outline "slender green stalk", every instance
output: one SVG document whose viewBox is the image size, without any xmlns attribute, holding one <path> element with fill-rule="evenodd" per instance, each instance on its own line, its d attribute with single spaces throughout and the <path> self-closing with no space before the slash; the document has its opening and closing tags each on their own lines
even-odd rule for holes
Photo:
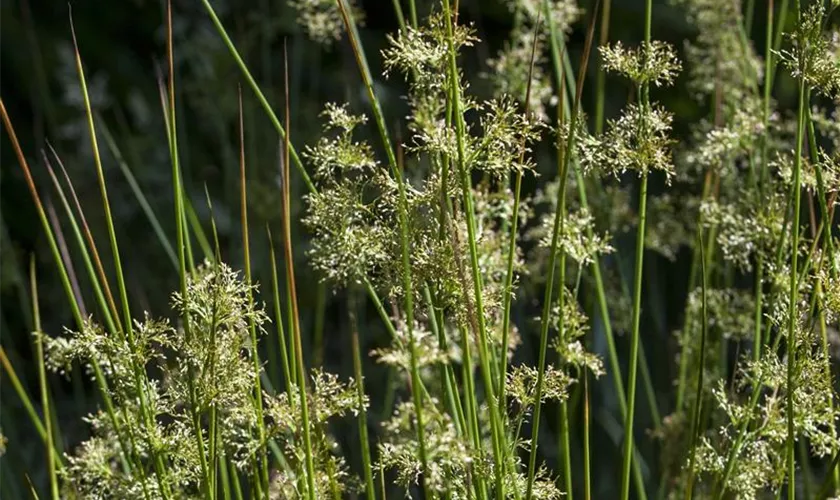
<svg viewBox="0 0 840 500">
<path fill-rule="evenodd" d="M 636 383 L 636 376 L 640 338 L 641 298 L 645 241 L 647 193 L 648 189 L 648 172 L 643 170 L 639 196 L 639 219 L 637 231 L 634 279 L 633 302 L 633 327 L 630 341 L 631 347 L 629 358 L 627 401 L 627 413 L 625 417 L 624 428 L 625 435 L 623 450 L 623 461 L 621 487 L 621 499 L 625 500 L 629 499 L 629 490 L 631 463 L 633 459 L 634 424 Z M 646 0 L 644 42 L 646 47 L 651 42 L 652 0 Z M 644 110 L 648 107 L 648 91 L 647 84 L 643 84 L 639 92 L 640 96 L 640 104 Z M 639 126 L 645 127 L 644 119 Z"/>
<path fill-rule="evenodd" d="M 677 378 L 677 395 L 674 407 L 676 411 L 681 411 L 684 405 L 686 392 L 689 384 L 688 375 L 689 362 L 691 357 L 687 351 L 687 345 L 680 352 L 680 359 Z M 688 276 L 688 290 L 694 290 L 697 279 L 697 272 L 700 262 L 700 252 L 696 246 L 692 248 L 691 265 L 691 269 Z M 705 179 L 703 183 L 703 192 L 700 196 L 701 200 L 705 200 L 712 195 L 712 181 L 714 176 L 712 172 L 706 172 Z M 695 318 L 690 314 L 685 314 L 683 319 L 682 332 L 689 332 L 693 327 Z M 697 232 L 698 236 L 703 234 L 704 228 L 698 225 Z M 715 241 L 710 236 L 709 241 Z"/>
<path fill-rule="evenodd" d="M 516 244 L 521 197 L 522 173 L 517 171 L 514 184 L 514 195 L 513 216 L 511 221 L 507 259 L 507 268 L 504 287 L 505 293 L 504 297 L 502 327 L 503 331 L 502 338 L 502 351 L 500 357 L 499 384 L 498 389 L 499 405 L 502 409 L 506 408 L 506 396 L 505 392 L 507 368 L 509 339 L 511 326 L 511 306 L 513 295 L 513 289 L 514 263 L 516 251 Z"/>
<path fill-rule="evenodd" d="M 591 463 L 590 440 L 590 393 L 588 381 L 588 372 L 582 369 L 584 398 L 583 419 L 583 445 L 584 489 L 584 500 L 591 500 Z"/>
<path fill-rule="evenodd" d="M 450 363 L 441 364 L 440 370 L 443 383 L 446 400 L 449 406 L 449 410 L 459 434 L 465 433 L 467 427 L 466 420 L 458 393 L 457 383 L 455 378 L 454 371 Z M 448 341 L 442 326 L 444 324 L 442 315 L 438 316 L 431 293 L 428 286 L 424 286 L 424 296 L 428 306 L 430 323 L 432 331 L 438 339 L 438 343 L 442 352 L 449 352 Z"/>
<path fill-rule="evenodd" d="M 461 94 L 454 42 L 453 15 L 449 0 L 443 0 L 443 13 L 446 20 L 446 35 L 449 55 L 448 76 L 452 101 L 452 110 L 456 126 L 457 162 L 461 186 L 464 212 L 467 224 L 469 249 L 477 324 L 479 360 L 489 408 L 495 470 L 498 471 L 496 479 L 496 495 L 499 500 L 504 498 L 505 485 L 502 476 L 504 469 L 503 450 L 507 448 L 503 443 L 504 439 L 500 421 L 500 414 L 491 372 L 489 352 L 482 295 L 482 280 L 478 260 L 477 240 L 470 175 L 466 161 L 465 144 L 466 134 L 464 118 L 461 106 Z"/>
<path fill-rule="evenodd" d="M 336 0 L 340 9 L 345 26 L 373 111 L 378 130 L 386 152 L 391 172 L 397 182 L 399 191 L 398 215 L 400 228 L 400 243 L 403 272 L 404 304 L 405 326 L 409 344 L 411 388 L 417 422 L 417 430 L 420 458 L 423 469 L 421 479 L 426 490 L 425 475 L 428 471 L 428 462 L 426 450 L 424 421 L 423 417 L 420 376 L 416 356 L 413 331 L 414 313 L 412 276 L 410 258 L 410 246 L 405 179 L 396 158 L 388 133 L 381 107 L 373 89 L 372 79 L 363 49 L 357 35 L 356 27 L 350 12 L 343 0 Z"/>
<path fill-rule="evenodd" d="M 795 448 L 794 407 L 793 403 L 795 387 L 794 382 L 794 374 L 796 363 L 797 345 L 796 332 L 798 317 L 798 296 L 799 284 L 797 278 L 800 229 L 800 215 L 801 193 L 800 185 L 803 139 L 805 120 L 806 95 L 804 78 L 799 77 L 799 106 L 797 118 L 797 123 L 795 153 L 793 171 L 793 215 L 791 243 L 791 265 L 789 289 L 789 301 L 787 333 L 787 375 L 786 408 L 787 428 L 786 457 L 788 480 L 788 500 L 795 500 Z"/>
<path fill-rule="evenodd" d="M 267 225 L 267 232 L 269 244 L 272 275 L 272 293 L 276 319 L 275 320 L 277 339 L 280 350 L 282 367 L 286 391 L 291 397 L 291 387 L 294 382 L 288 353 L 290 349 L 286 346 L 290 343 L 286 338 L 283 326 L 283 321 L 282 312 L 280 304 L 280 297 L 278 277 L 275 252 L 273 240 L 270 230 Z"/>
<path fill-rule="evenodd" d="M 417 11 L 415 3 L 415 0 L 408 0 L 409 6 L 409 13 L 412 26 L 415 29 L 417 29 L 418 25 Z"/>
<path fill-rule="evenodd" d="M 71 29 L 75 51 L 75 59 L 81 90 L 86 112 L 87 124 L 99 186 L 104 214 L 113 258 L 123 318 L 123 329 L 130 346 L 134 347 L 132 320 L 124 277 L 121 264 L 120 253 L 110 206 L 99 149 L 95 125 L 93 119 L 93 115 L 82 63 L 71 18 Z M 143 398 L 141 395 L 141 404 L 144 405 Z"/>
<path fill-rule="evenodd" d="M 209 0 L 201 0 L 218 33 L 234 59 L 236 63 L 258 100 L 261 106 L 267 115 L 273 126 L 281 138 L 285 138 L 287 129 L 282 126 L 267 99 L 251 74 L 247 66 L 226 31 L 211 5 Z M 304 167 L 295 149 L 290 146 L 290 154 L 291 160 L 298 170 L 303 180 L 310 192 L 315 192 L 316 189 Z"/>
<path fill-rule="evenodd" d="M 751 32 L 753 23 L 755 7 L 755 0 L 747 0 L 746 11 L 744 23 L 744 28 L 748 36 Z"/>
<path fill-rule="evenodd" d="M 559 404 L 560 450 L 560 457 L 563 469 L 563 479 L 564 492 L 569 500 L 573 500 L 573 489 L 570 444 L 568 400 L 561 400 Z M 558 295 L 559 322 L 558 329 L 558 338 L 564 346 L 568 341 L 565 325 L 566 275 L 566 253 L 565 248 L 559 252 L 559 262 L 558 266 L 560 275 L 558 280 L 560 289 Z M 560 218 L 559 235 L 565 235 L 566 213 L 566 190 L 564 189 L 558 193 L 559 197 L 557 212 Z M 565 154 L 571 154 L 571 150 L 567 150 L 558 154 L 558 161 L 561 171 Z M 558 126 L 562 126 L 562 105 L 558 113 Z M 552 288 L 555 284 L 551 282 L 547 285 Z M 540 369 L 543 366 L 541 362 Z"/>
<path fill-rule="evenodd" d="M 514 263 L 516 252 L 516 247 L 518 224 L 521 199 L 521 188 L 523 171 L 518 170 L 515 178 L 513 214 L 510 228 L 509 241 L 506 264 L 507 264 L 504 286 L 505 293 L 503 301 L 502 340 L 502 352 L 500 358 L 501 366 L 499 375 L 499 405 L 502 410 L 506 409 L 505 392 L 505 386 L 507 370 L 507 366 L 511 308 L 513 292 Z M 536 56 L 536 48 L 541 25 L 541 17 L 542 11 L 539 10 L 532 43 L 524 106 L 524 113 L 527 119 L 529 112 L 532 84 L 532 78 Z M 520 156 L 520 163 L 524 161 L 525 147 Z"/>
<path fill-rule="evenodd" d="M 401 4 L 400 0 L 392 0 L 395 15 L 396 15 L 400 30 L 405 31 L 407 27 L 404 13 Z"/>
<path fill-rule="evenodd" d="M 218 409 L 215 400 L 209 407 L 209 428 L 208 432 L 209 442 L 209 468 L 210 472 L 209 489 L 213 498 L 217 495 L 217 474 L 219 454 L 217 452 L 217 443 L 219 439 L 220 430 L 218 424 Z M 214 294 L 211 309 L 211 323 L 209 343 L 213 348 L 210 354 L 209 366 L 210 378 L 213 382 L 213 390 L 217 391 L 216 382 L 216 341 L 218 329 L 218 298 Z M 220 272 L 220 265 L 222 261 L 217 228 L 209 191 L 205 184 L 205 195 L 209 211 L 215 251 L 215 258 L 213 262 L 215 286 L 219 286 Z"/>
<path fill-rule="evenodd" d="M 606 78 L 606 72 L 599 63 L 597 70 L 595 94 L 596 98 L 594 119 L 595 117 L 594 130 L 595 134 L 599 135 L 603 132 Z M 603 47 L 607 45 L 609 40 L 609 33 L 611 6 L 611 0 L 604 0 L 601 13 L 601 17 L 599 47 Z"/>
<path fill-rule="evenodd" d="M 832 234 L 832 226 L 833 214 L 829 208 L 829 204 L 827 199 L 825 178 L 822 164 L 819 160 L 818 155 L 819 150 L 816 137 L 814 122 L 811 115 L 811 109 L 807 104 L 810 100 L 810 90 L 806 89 L 805 99 L 806 103 L 805 110 L 805 122 L 807 126 L 808 148 L 809 156 L 811 163 L 814 167 L 814 171 L 817 183 L 817 197 L 819 212 L 822 222 L 821 226 L 823 234 L 822 239 L 825 246 L 825 251 L 828 263 L 835 262 L 834 258 L 835 252 Z M 837 270 L 833 264 L 829 266 L 829 271 L 832 276 L 836 276 Z"/>
<path fill-rule="evenodd" d="M 633 427 L 635 407 L 636 379 L 636 374 L 638 359 L 641 307 L 641 297 L 646 211 L 648 175 L 643 172 L 641 180 L 639 208 L 639 222 L 637 234 L 633 306 L 633 327 L 631 339 L 631 348 L 629 356 L 627 399 L 627 411 L 624 424 L 625 435 L 623 449 L 623 461 L 621 487 L 621 498 L 625 500 L 629 499 L 629 491 L 630 471 L 633 452 Z"/>
<path fill-rule="evenodd" d="M 773 40 L 774 12 L 774 0 L 769 0 L 767 7 L 767 17 L 765 31 L 765 52 L 764 56 L 765 62 L 764 74 L 766 75 L 763 94 L 762 113 L 762 125 L 764 132 L 761 138 L 761 168 L 759 176 L 759 196 L 763 199 L 769 162 L 769 123 L 772 87 L 772 77 L 775 66 L 775 55 L 772 50 Z M 762 339 L 764 279 L 764 257 L 763 253 L 758 256 L 756 267 L 755 286 L 755 307 L 754 318 L 755 326 L 753 338 L 753 359 L 757 361 L 761 356 L 763 343 Z"/>
<path fill-rule="evenodd" d="M 546 288 L 544 293 L 540 332 L 540 346 L 531 438 L 531 447 L 528 468 L 526 500 L 530 500 L 533 493 L 534 478 L 536 470 L 536 459 L 545 368 L 545 357 L 547 345 L 549 323 L 554 283 L 554 274 L 557 263 L 559 238 L 563 221 L 565 217 L 563 213 L 566 187 L 570 162 L 575 143 L 578 117 L 583 85 L 583 75 L 585 75 L 591 49 L 595 23 L 594 18 L 588 30 L 584 52 L 576 89 L 575 98 L 568 129 L 569 131 L 566 144 L 562 146 L 560 157 L 558 174 L 559 184 L 557 192 L 558 201 L 553 224 Z M 549 26 L 553 29 L 550 15 L 548 14 Z M 598 12 L 598 1 L 593 12 Z"/>
<path fill-rule="evenodd" d="M 705 358 L 708 322 L 707 315 L 707 284 L 705 248 L 703 244 L 702 231 L 698 235 L 698 244 L 701 255 L 701 288 L 702 292 L 701 309 L 701 332 L 698 375 L 694 403 L 691 418 L 691 429 L 689 453 L 688 478 L 686 484 L 685 496 L 686 500 L 693 498 L 693 483 L 695 475 L 694 468 L 696 456 L 696 445 L 700 430 L 700 417 L 702 409 L 703 383 L 705 368 Z"/>
<path fill-rule="evenodd" d="M 239 126 L 240 152 L 239 157 L 240 171 L 240 207 L 245 280 L 248 286 L 247 297 L 249 310 L 254 308 L 253 293 L 251 287 L 252 283 L 249 232 L 247 208 L 246 169 L 245 153 L 243 112 L 241 94 L 240 90 L 239 95 Z M 253 316 L 249 316 L 249 331 L 251 339 L 252 358 L 254 366 L 254 398 L 256 403 L 257 417 L 257 430 L 259 442 L 264 445 L 266 438 L 262 388 L 260 379 L 261 367 L 259 352 L 259 346 Z M 267 494 L 269 489 L 268 456 L 262 447 L 259 458 L 264 490 Z"/>
<path fill-rule="evenodd" d="M 168 141 L 171 163 L 175 201 L 176 236 L 179 261 L 179 271 L 180 291 L 184 301 L 183 312 L 181 318 L 185 336 L 188 342 L 192 335 L 188 308 L 186 251 L 185 245 L 184 196 L 178 149 L 175 98 L 174 67 L 174 49 L 172 25 L 172 9 L 171 0 L 167 0 L 166 23 L 167 57 L 169 69 L 168 82 L 168 102 L 165 108 L 169 126 L 167 130 Z M 206 498 L 213 498 L 209 483 L 209 473 L 202 426 L 200 420 L 200 410 L 195 400 L 194 373 L 194 368 L 191 364 L 187 367 L 188 375 L 188 387 L 191 418 L 195 434 L 202 475 L 200 483 L 200 487 Z"/>
<path fill-rule="evenodd" d="M 0 363 L 3 367 L 15 392 L 22 403 L 26 412 L 36 431 L 44 443 L 48 443 L 48 434 L 44 423 L 35 408 L 31 399 L 7 356 L 4 348 L 0 345 Z M 63 468 L 63 456 L 60 450 L 53 450 L 52 459 L 57 462 L 54 466 L 59 469 Z"/>
<path fill-rule="evenodd" d="M 297 369 L 297 378 L 301 409 L 302 428 L 305 455 L 306 493 L 308 500 L 314 500 L 318 498 L 314 480 L 316 472 L 314 466 L 312 447 L 311 428 L 306 388 L 306 377 L 302 346 L 293 257 L 291 230 L 290 169 L 290 161 L 291 151 L 289 134 L 285 134 L 283 144 L 283 160 L 281 164 L 282 190 L 282 212 L 284 252 L 289 300 L 291 307 L 291 317 L 295 356 L 295 365 Z M 289 78 L 287 49 L 284 42 L 285 119 L 286 123 L 286 130 L 289 130 L 290 118 Z"/>
<path fill-rule="evenodd" d="M 100 129 L 107 145 L 136 198 L 153 229 L 167 256 L 176 270 L 178 266 L 178 261 L 175 252 L 158 219 L 122 154 L 108 126 L 105 125 L 104 121 L 100 118 Z"/>
<path fill-rule="evenodd" d="M 365 402 L 364 383 L 362 369 L 362 362 L 360 350 L 358 329 L 356 323 L 355 313 L 351 308 L 352 347 L 353 353 L 354 372 L 357 386 L 357 403 L 359 407 L 358 424 L 365 483 L 365 489 L 367 500 L 376 500 L 375 489 L 373 479 L 367 425 L 367 415 Z"/>
</svg>

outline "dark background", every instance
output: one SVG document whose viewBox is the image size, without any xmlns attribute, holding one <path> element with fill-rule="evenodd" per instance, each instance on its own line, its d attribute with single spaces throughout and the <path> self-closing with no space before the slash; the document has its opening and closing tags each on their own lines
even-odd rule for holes
<svg viewBox="0 0 840 500">
<path fill-rule="evenodd" d="M 165 66 L 164 2 L 144 0 L 107 1 L 72 1 L 73 18 L 100 129 L 107 128 L 169 237 L 174 237 L 171 173 L 157 85 L 159 68 Z M 40 0 L 2 0 L 0 51 L 1 92 L 43 198 L 63 213 L 39 154 L 49 139 L 67 167 L 98 240 L 107 241 L 74 60 L 67 2 Z M 174 21 L 179 140 L 188 193 L 205 230 L 210 230 L 204 187 L 211 197 L 224 260 L 239 269 L 242 265 L 238 181 L 237 86 L 245 82 L 198 0 L 174 0 Z M 213 4 L 251 70 L 280 115 L 283 91 L 283 42 L 287 39 L 291 72 L 292 140 L 299 149 L 315 141 L 321 125 L 316 117 L 326 101 L 349 101 L 355 110 L 368 110 L 355 63 L 345 39 L 328 49 L 309 41 L 296 22 L 293 11 L 278 0 L 225 0 Z M 4 131 L 0 144 L 0 329 L 3 346 L 29 394 L 37 401 L 37 380 L 31 336 L 32 325 L 28 269 L 30 258 L 36 260 L 43 330 L 55 336 L 73 322 L 23 176 Z M 105 140 L 99 139 L 133 310 L 168 316 L 168 294 L 177 287 L 177 272 L 157 238 Z M 673 406 L 672 381 L 676 377 L 674 329 L 680 326 L 690 252 L 684 248 L 673 262 L 650 252 L 646 260 L 643 339 L 661 414 L 668 414 Z M 254 278 L 266 288 L 270 283 L 266 223 L 277 230 L 280 215 L 276 134 L 247 85 L 243 89 Z M 305 263 L 306 235 L 298 223 L 295 232 L 298 281 L 304 332 L 310 332 L 307 356 L 344 376 L 352 374 L 346 292 L 326 289 Z M 7 455 L 0 459 L 0 498 L 22 498 L 29 479 L 41 490 L 46 482 L 42 445 L 4 371 L 0 376 L 0 427 L 9 439 Z M 609 374 L 593 386 L 593 472 L 596 498 L 611 498 L 620 460 L 621 425 Z M 488 98 L 491 85 L 479 75 L 510 33 L 512 17 L 501 0 L 462 0 L 461 21 L 473 22 L 483 43 L 465 52 L 462 62 L 474 94 Z M 78 370 L 72 379 L 50 376 L 65 450 L 71 450 L 89 431 L 80 418 L 96 406 L 95 388 Z M 376 76 L 386 35 L 398 28 L 389 0 L 362 2 L 366 17 L 361 34 Z M 673 90 L 656 92 L 655 97 L 676 114 L 676 137 L 686 139 L 690 125 L 709 114 L 709 104 L 689 96 L 681 79 Z M 652 34 L 678 47 L 696 35 L 679 7 L 656 1 Z M 640 39 L 644 1 L 614 0 L 610 38 L 632 44 Z M 375 84 L 394 135 L 406 110 L 402 79 L 378 77 Z M 367 389 L 371 399 L 372 440 L 376 441 L 387 377 L 384 368 L 370 361 L 365 368 Z M 332 431 L 358 474 L 356 423 L 339 422 Z M 360 321 L 366 350 L 383 345 L 388 337 L 371 307 Z M 632 90 L 619 79 L 608 79 L 606 116 L 615 116 Z M 587 13 L 569 38 L 569 51 L 576 66 L 593 3 L 583 0 Z M 640 435 L 639 443 L 652 479 L 658 477 L 659 451 L 651 439 Z M 617 235 L 619 264 L 632 276 L 632 235 Z M 537 343 L 532 331 L 523 327 L 524 343 L 516 357 L 534 363 Z M 550 425 L 540 449 L 551 466 L 558 448 Z M 654 427 L 651 416 L 639 398 L 637 429 Z M 757 21 L 753 31 L 759 53 L 763 53 L 764 26 Z M 552 177 L 552 161 L 547 157 L 540 162 L 541 182 Z M 91 310 L 94 302 L 76 258 L 84 298 Z M 294 184 L 295 219 L 300 218 L 302 185 Z M 596 324 L 593 348 L 606 356 L 603 336 Z M 531 317 L 518 300 L 516 322 L 525 326 Z M 786 102 L 788 81 L 783 77 L 778 84 L 780 100 Z M 65 220 L 65 237 L 74 257 L 74 243 Z M 584 109 L 593 110 L 591 93 L 584 92 Z M 324 325 L 313 321 L 321 307 L 326 309 Z M 619 336 L 619 353 L 626 354 L 626 338 Z M 527 179 L 525 190 L 533 194 L 536 181 Z M 590 65 L 589 85 L 593 84 L 595 63 Z M 277 362 L 268 371 L 278 381 Z M 764 20 L 763 6 L 757 9 L 755 19 Z M 271 348 L 263 354 L 270 362 L 275 354 Z M 202 255 L 197 241 L 192 242 L 196 256 Z M 430 2 L 418 1 L 422 14 Z M 111 265 L 105 245 L 106 267 Z"/>
</svg>

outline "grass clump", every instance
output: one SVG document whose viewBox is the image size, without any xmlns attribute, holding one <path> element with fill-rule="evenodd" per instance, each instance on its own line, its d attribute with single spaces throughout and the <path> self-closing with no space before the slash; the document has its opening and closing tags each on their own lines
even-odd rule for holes
<svg viewBox="0 0 840 500">
<path fill-rule="evenodd" d="M 236 208 L 215 204 L 208 186 L 203 201 L 193 199 L 186 156 L 179 141 L 183 118 L 177 88 L 172 5 L 165 12 L 167 66 L 158 83 L 171 179 L 172 222 L 163 226 L 120 155 L 116 156 L 178 276 L 168 312 L 136 314 L 144 300 L 128 280 L 98 140 L 103 132 L 112 151 L 120 149 L 91 102 L 79 46 L 74 55 L 102 216 L 92 230 L 58 153 L 50 152 L 65 174 L 60 180 L 43 154 L 63 211 L 59 218 L 38 187 L 5 104 L 0 109 L 75 323 L 58 332 L 42 327 L 34 265 L 29 288 L 40 397 L 33 398 L 3 348 L 0 361 L 44 446 L 47 481 L 31 489 L 50 498 L 236 499 L 409 498 L 447 499 L 674 498 L 825 498 L 840 491 L 836 340 L 840 309 L 840 268 L 835 210 L 840 184 L 836 2 L 757 7 L 754 3 L 679 0 L 664 8 L 645 0 L 635 42 L 609 40 L 611 2 L 506 1 L 513 28 L 497 53 L 480 61 L 477 81 L 467 69 L 484 42 L 458 2 L 392 2 L 400 30 L 385 37 L 380 53 L 366 52 L 358 27 L 364 13 L 357 2 L 290 1 L 304 33 L 328 51 L 342 45 L 359 97 L 319 106 L 321 125 L 312 140 L 297 139 L 290 74 L 303 72 L 284 51 L 283 122 L 248 67 L 210 1 L 202 7 L 257 100 L 239 92 L 236 150 L 229 150 Z M 270 160 L 278 185 L 265 253 L 251 243 L 248 186 L 257 183 L 245 130 L 256 105 L 269 120 L 268 141 L 280 154 Z M 67 443 L 54 394 L 59 377 L 95 383 L 98 405 L 83 420 L 90 437 Z M 698 33 L 682 46 L 654 38 L 660 9 L 683 14 Z M 381 76 L 404 91 L 405 118 L 395 120 L 373 68 L 381 66 Z M 682 274 L 664 283 L 683 294 L 663 302 L 655 277 L 664 266 Z M 699 116 L 685 118 L 669 95 L 686 92 Z M 352 340 L 352 354 L 327 367 L 325 352 Z M 765 13 L 764 44 L 752 41 L 753 17 Z M 233 224 L 238 252 L 225 251 L 219 234 Z M 20 443 L 0 435 L 0 456 Z M 625 103 L 614 113 L 604 111 L 607 96 Z M 313 309 L 306 301 L 311 288 L 319 298 Z M 343 318 L 329 324 L 327 309 Z"/>
</svg>

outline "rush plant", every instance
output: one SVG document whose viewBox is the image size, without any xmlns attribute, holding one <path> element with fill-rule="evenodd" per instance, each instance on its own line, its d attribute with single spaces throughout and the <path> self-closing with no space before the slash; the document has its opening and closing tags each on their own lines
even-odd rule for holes
<svg viewBox="0 0 840 500">
<path fill-rule="evenodd" d="M 670 5 L 644 0 L 636 40 L 610 40 L 611 1 L 506 0 L 513 28 L 497 53 L 478 61 L 482 34 L 457 0 L 392 2 L 399 29 L 383 38 L 379 53 L 364 48 L 362 3 L 348 0 L 295 0 L 288 3 L 306 35 L 329 50 L 346 50 L 346 85 L 360 87 L 359 98 L 322 104 L 314 140 L 297 139 L 290 78 L 305 79 L 306 67 L 290 63 L 286 47 L 272 58 L 284 61 L 283 98 L 276 102 L 254 77 L 211 0 L 198 0 L 241 79 L 232 160 L 234 215 L 188 189 L 177 65 L 179 46 L 171 3 L 165 9 L 166 63 L 158 81 L 173 211 L 169 225 L 158 219 L 91 98 L 81 45 L 71 28 L 77 87 L 99 205 L 82 204 L 60 155 L 47 144 L 40 158 L 22 147 L 6 104 L 0 101 L 3 123 L 33 202 L 73 322 L 59 332 L 45 329 L 35 265 L 26 284 L 39 386 L 32 390 L 1 346 L 0 365 L 40 439 L 46 480 L 27 487 L 36 498 L 253 499 L 394 498 L 517 500 L 576 498 L 833 498 L 840 495 L 840 437 L 836 379 L 840 297 L 837 207 L 840 185 L 840 42 L 835 1 L 673 0 Z M 107 141 L 178 277 L 166 311 L 145 311 L 124 273 L 129 265 L 99 141 Z M 260 182 L 251 169 L 246 109 L 264 119 L 276 154 L 266 242 L 253 231 L 252 188 Z M 93 382 L 98 406 L 82 420 L 89 436 L 74 443 L 60 437 L 67 422 L 53 396 L 63 377 Z M 682 271 L 678 306 L 664 311 L 651 277 L 665 264 Z M 685 17 L 697 34 L 680 46 L 656 38 L 662 11 Z M 323 363 L 327 301 L 341 316 L 328 340 L 348 353 L 329 369 Z M 405 117 L 387 107 L 380 81 L 402 88 Z M 683 117 L 668 95 L 685 90 L 701 113 Z M 221 224 L 234 225 L 238 258 L 222 246 Z M 25 444 L 0 433 L 0 454 Z M 309 311 L 305 296 L 317 286 L 320 305 Z M 753 42 L 753 21 L 761 12 L 762 42 Z M 36 185 L 34 169 L 48 171 L 51 185 Z M 652 372 L 675 379 L 666 391 Z M 652 352 L 668 363 L 652 366 Z M 316 286 L 298 277 L 316 275 Z"/>
</svg>

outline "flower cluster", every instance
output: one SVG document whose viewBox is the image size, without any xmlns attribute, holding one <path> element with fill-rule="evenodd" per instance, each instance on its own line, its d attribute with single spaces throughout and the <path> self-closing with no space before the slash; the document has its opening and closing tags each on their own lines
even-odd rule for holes
<svg viewBox="0 0 840 500">
<path fill-rule="evenodd" d="M 352 10 L 354 18 L 358 21 L 361 17 L 361 10 L 355 7 L 355 0 L 342 0 L 338 1 L 326 0 L 290 0 L 291 7 L 297 11 L 298 22 L 312 39 L 325 46 L 330 46 L 341 38 L 344 31 L 344 23 L 339 4 L 344 2 L 344 8 Z"/>
<path fill-rule="evenodd" d="M 801 19 L 795 30 L 789 36 L 791 44 L 790 48 L 779 52 L 782 61 L 790 70 L 793 77 L 803 79 L 810 86 L 816 90 L 830 97 L 840 98 L 840 39 L 840 31 L 827 34 L 823 33 L 823 22 L 825 15 L 825 8 L 821 2 L 817 2 L 812 5 L 801 15 Z"/>
<path fill-rule="evenodd" d="M 756 55 L 752 46 L 745 42 L 741 34 L 744 18 L 741 6 L 738 2 L 726 0 L 674 0 L 674 3 L 684 6 L 689 21 L 696 27 L 697 35 L 696 39 L 685 43 L 685 55 L 688 65 L 689 88 L 693 89 L 699 97 L 707 98 L 718 93 L 725 113 L 733 112 L 741 107 L 744 99 L 755 96 L 757 86 L 762 78 L 763 66 L 762 61 Z"/>
<path fill-rule="evenodd" d="M 637 172 L 641 176 L 656 170 L 664 172 L 669 179 L 676 175 L 670 147 L 674 142 L 670 137 L 672 115 L 657 104 L 643 108 L 637 105 L 629 105 L 618 119 L 610 120 L 606 131 L 601 137 L 589 136 L 582 137 L 578 148 L 582 165 L 587 172 L 607 172 L 617 176 L 629 170 Z"/>
<path fill-rule="evenodd" d="M 601 47 L 602 62 L 604 69 L 621 74 L 638 85 L 649 84 L 659 87 L 673 85 L 675 79 L 681 69 L 681 64 L 673 47 L 665 42 L 655 40 L 648 43 L 643 43 L 638 49 L 627 49 L 619 41 L 612 46 Z"/>
</svg>

